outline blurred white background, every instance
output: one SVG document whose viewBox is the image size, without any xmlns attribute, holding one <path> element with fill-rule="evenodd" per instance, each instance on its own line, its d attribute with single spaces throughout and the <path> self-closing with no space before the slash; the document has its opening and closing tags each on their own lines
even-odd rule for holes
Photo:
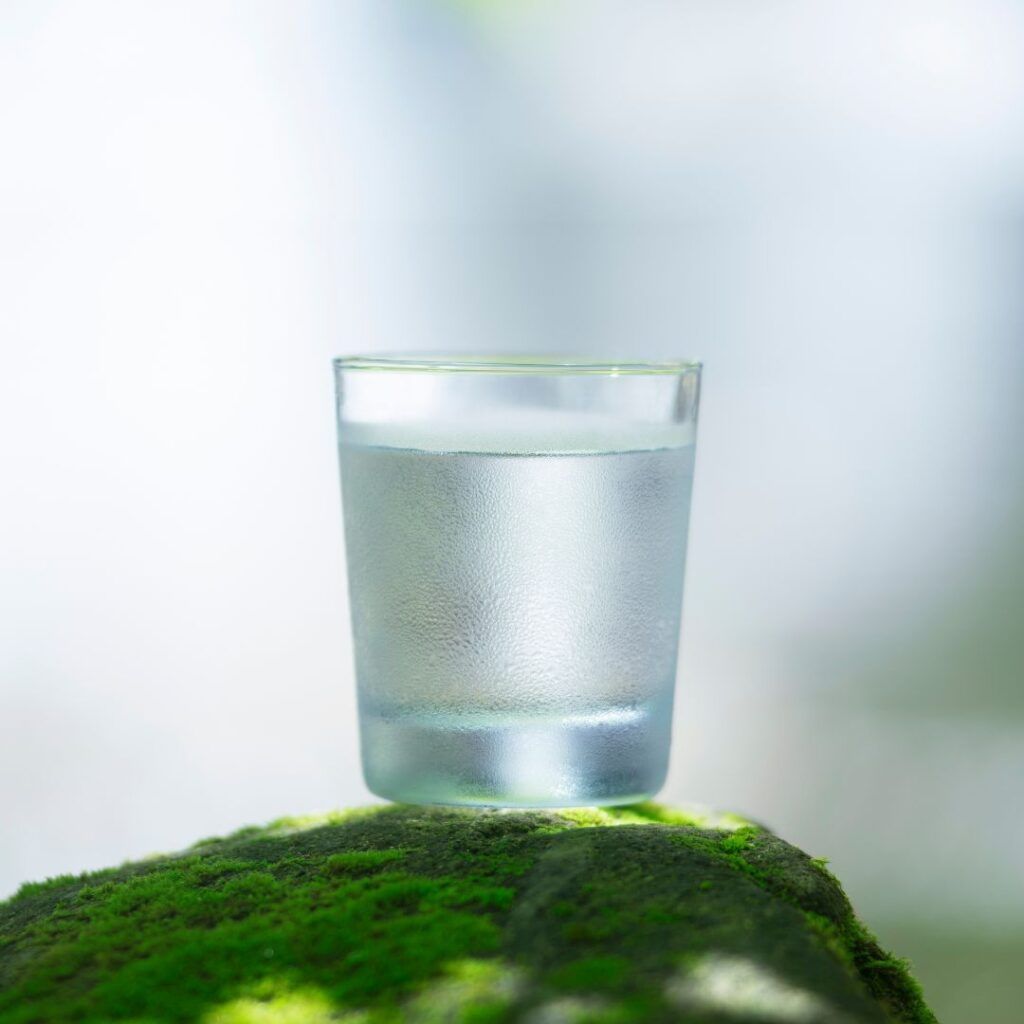
<svg viewBox="0 0 1024 1024">
<path fill-rule="evenodd" d="M 674 760 L 665 801 L 695 800 L 749 813 L 832 864 L 870 924 L 912 959 L 943 1021 L 1006 1021 L 1024 942 L 1024 646 L 1024 465 L 1020 459 L 1024 225 L 1024 7 L 1009 0 L 865 0 L 849 3 L 664 0 L 383 0 L 149 3 L 4 0 L 0 19 L 0 897 L 25 880 L 106 865 L 277 816 L 369 800 L 359 775 L 329 360 L 341 352 L 405 349 L 574 351 L 640 357 L 697 356 L 706 362 Z"/>
</svg>

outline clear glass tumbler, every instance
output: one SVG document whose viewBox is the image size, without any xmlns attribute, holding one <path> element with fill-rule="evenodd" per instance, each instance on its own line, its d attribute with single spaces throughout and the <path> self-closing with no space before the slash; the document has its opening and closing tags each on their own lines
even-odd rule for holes
<svg viewBox="0 0 1024 1024">
<path fill-rule="evenodd" d="M 388 356 L 335 360 L 343 503 L 365 779 L 377 795 L 407 802 L 535 807 L 626 803 L 651 796 L 662 786 L 667 771 L 701 367 L 694 362 L 616 363 L 573 358 Z"/>
</svg>

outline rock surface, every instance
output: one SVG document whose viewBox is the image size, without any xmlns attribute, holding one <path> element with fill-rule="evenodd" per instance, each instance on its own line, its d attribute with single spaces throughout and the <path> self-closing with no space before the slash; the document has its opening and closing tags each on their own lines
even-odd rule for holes
<svg viewBox="0 0 1024 1024">
<path fill-rule="evenodd" d="M 197 844 L 187 851 L 76 878 L 64 877 L 26 886 L 0 908 L 0 1023 L 132 1021 L 136 1024 L 200 1021 L 204 1024 L 325 1024 L 329 1022 L 594 1022 L 665 1021 L 830 1024 L 934 1021 L 903 963 L 884 953 L 855 917 L 836 879 L 818 863 L 769 832 L 735 817 L 676 811 L 648 804 L 608 811 L 508 812 L 388 806 L 278 822 Z"/>
</svg>

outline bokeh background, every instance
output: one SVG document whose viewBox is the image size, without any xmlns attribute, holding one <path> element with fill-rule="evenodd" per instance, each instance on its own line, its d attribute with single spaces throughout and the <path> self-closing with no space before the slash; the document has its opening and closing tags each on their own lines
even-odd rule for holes
<svg viewBox="0 0 1024 1024">
<path fill-rule="evenodd" d="M 342 352 L 408 349 L 567 351 L 636 357 L 699 356 L 706 364 L 674 758 L 665 800 L 694 800 L 749 813 L 830 862 L 879 936 L 911 958 L 943 1022 L 1017 1020 L 1024 939 L 1024 413 L 1024 5 L 1008 0 L 517 0 L 341 0 L 139 3 L 3 0 L 0 24 L 0 897 L 24 880 L 102 866 L 277 816 L 369 800 L 359 776 L 329 358 Z"/>
</svg>

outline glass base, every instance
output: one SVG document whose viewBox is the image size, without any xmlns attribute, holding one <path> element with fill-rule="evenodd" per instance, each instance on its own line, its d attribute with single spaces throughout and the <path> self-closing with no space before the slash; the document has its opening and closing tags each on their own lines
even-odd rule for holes
<svg viewBox="0 0 1024 1024">
<path fill-rule="evenodd" d="M 571 716 L 484 718 L 480 716 L 361 714 L 364 775 L 373 793 L 398 802 L 531 808 L 626 804 L 649 798 L 661 788 L 666 775 L 672 709 L 648 706 L 624 708 Z"/>
</svg>

